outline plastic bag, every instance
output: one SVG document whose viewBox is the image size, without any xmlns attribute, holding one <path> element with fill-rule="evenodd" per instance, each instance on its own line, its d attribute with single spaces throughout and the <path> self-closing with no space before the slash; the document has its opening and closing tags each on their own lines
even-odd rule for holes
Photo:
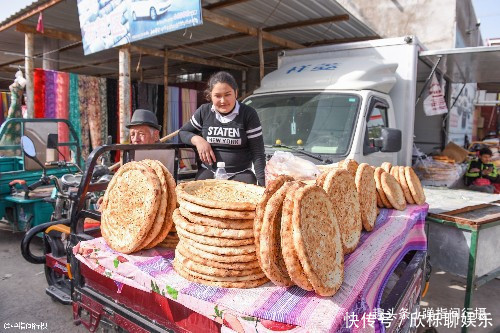
<svg viewBox="0 0 500 333">
<path fill-rule="evenodd" d="M 466 165 L 463 165 L 455 163 L 448 163 L 440 162 L 429 157 L 424 159 L 420 159 L 412 166 L 424 186 L 444 186 L 451 188 L 457 185 L 461 179 L 465 171 Z"/>
<path fill-rule="evenodd" d="M 266 182 L 274 180 L 278 175 L 287 175 L 292 177 L 297 180 L 314 180 L 321 173 L 317 166 L 312 162 L 296 156 L 289 152 L 276 151 L 269 161 L 267 163 L 265 170 L 266 178 Z"/>
</svg>

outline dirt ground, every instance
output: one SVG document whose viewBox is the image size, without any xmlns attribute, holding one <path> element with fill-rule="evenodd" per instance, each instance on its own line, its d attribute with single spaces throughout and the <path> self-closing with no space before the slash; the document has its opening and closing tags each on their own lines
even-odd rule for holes
<svg viewBox="0 0 500 333">
<path fill-rule="evenodd" d="M 70 305 L 65 306 L 53 301 L 45 292 L 47 285 L 42 265 L 31 264 L 24 260 L 21 254 L 20 246 L 23 233 L 13 233 L 0 225 L 0 331 L 5 332 L 88 332 L 84 327 L 73 325 L 72 310 Z M 23 330 L 7 327 L 16 323 L 44 325 L 34 330 Z M 32 244 L 32 249 L 41 251 L 41 239 L 35 239 Z"/>
</svg>

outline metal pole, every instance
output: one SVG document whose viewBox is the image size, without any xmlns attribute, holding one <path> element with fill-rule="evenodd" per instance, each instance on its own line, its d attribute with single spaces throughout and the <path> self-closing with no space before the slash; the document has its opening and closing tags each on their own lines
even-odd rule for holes
<svg viewBox="0 0 500 333">
<path fill-rule="evenodd" d="M 34 118 L 34 33 L 25 33 L 25 72 L 26 80 L 27 113 L 27 118 Z"/>
<path fill-rule="evenodd" d="M 473 230 L 471 233 L 471 240 L 469 252 L 468 270 L 467 277 L 466 291 L 464 303 L 464 310 L 466 311 L 471 305 L 474 287 L 475 277 L 475 270 L 477 254 L 478 232 L 480 230 Z M 461 333 L 467 333 L 468 327 L 462 326 Z"/>
<path fill-rule="evenodd" d="M 424 85 L 421 90 L 418 97 L 417 98 L 415 104 L 416 107 L 425 90 L 430 81 L 431 81 L 432 77 L 437 69 L 438 66 L 442 58 L 442 57 L 440 54 L 438 57 L 438 60 L 434 65 L 431 71 L 431 72 L 425 82 Z"/>
<path fill-rule="evenodd" d="M 165 50 L 164 61 L 164 71 L 163 75 L 164 93 L 164 109 L 163 118 L 162 131 L 164 137 L 168 132 L 168 124 L 170 116 L 169 109 L 169 104 L 168 83 L 168 63 L 167 50 Z"/>
<path fill-rule="evenodd" d="M 131 111 L 130 106 L 130 85 L 131 87 L 130 78 L 130 50 L 127 46 L 119 50 L 119 117 L 120 143 L 129 143 L 129 131 L 125 126 L 130 123 L 130 115 Z"/>
</svg>

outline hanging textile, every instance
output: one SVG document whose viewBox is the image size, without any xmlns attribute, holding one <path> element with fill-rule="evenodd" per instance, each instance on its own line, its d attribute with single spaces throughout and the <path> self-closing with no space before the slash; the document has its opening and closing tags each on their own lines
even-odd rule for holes
<svg viewBox="0 0 500 333">
<path fill-rule="evenodd" d="M 193 89 L 190 89 L 189 93 L 190 97 L 190 115 L 192 116 L 195 112 L 198 106 L 198 101 L 197 103 L 198 97 L 198 91 Z"/>
<path fill-rule="evenodd" d="M 98 78 L 99 92 L 99 98 L 100 104 L 99 108 L 100 112 L 100 117 L 101 129 L 100 127 L 101 135 L 101 144 L 103 145 L 107 143 L 108 129 L 108 121 L 107 96 L 106 78 Z M 104 156 L 106 163 L 109 163 L 109 155 L 107 152 Z"/>
<path fill-rule="evenodd" d="M 141 82 L 138 82 L 136 86 L 137 88 L 137 100 L 136 98 L 137 103 L 136 108 L 149 110 L 156 114 L 157 112 L 157 104 L 158 86 L 154 84 L 150 84 Z"/>
<path fill-rule="evenodd" d="M 190 110 L 190 90 L 186 88 L 182 88 L 181 91 L 181 98 L 182 112 L 182 116 L 180 125 L 182 126 L 183 125 L 190 120 L 191 115 Z"/>
<path fill-rule="evenodd" d="M 45 73 L 43 69 L 36 68 L 34 74 L 34 118 L 44 118 L 45 114 Z"/>
<path fill-rule="evenodd" d="M 9 86 L 11 94 L 11 101 L 8 113 L 7 119 L 14 118 L 22 118 L 21 106 L 21 102 L 23 94 L 23 89 L 21 85 L 16 81 Z M 20 144 L 21 128 L 19 123 L 8 124 L 6 131 L 3 136 L 1 140 L 0 145 L 16 145 Z M 21 153 L 20 149 L 14 150 L 4 150 L 2 153 L 3 156 L 19 156 Z"/>
<path fill-rule="evenodd" d="M 57 87 L 56 89 L 57 72 L 49 70 L 44 72 L 45 76 L 45 113 L 44 118 L 56 118 L 56 93 Z"/>
<path fill-rule="evenodd" d="M 81 75 L 78 78 L 78 92 L 80 112 L 81 138 L 82 157 L 86 163 L 89 154 L 90 146 L 89 123 L 87 113 L 89 103 L 87 94 L 89 87 L 88 81 L 89 77 Z"/>
<path fill-rule="evenodd" d="M 101 132 L 101 119 L 100 104 L 99 83 L 99 79 L 95 77 L 87 77 L 88 81 L 87 98 L 87 111 L 90 133 L 91 144 L 93 149 L 103 144 Z"/>
<path fill-rule="evenodd" d="M 117 142 L 118 120 L 117 116 L 118 110 L 118 93 L 117 88 L 118 84 L 116 79 L 106 79 L 106 97 L 107 107 L 108 113 L 107 111 L 108 118 L 107 122 L 108 130 L 108 134 L 112 136 L 112 142 L 115 143 Z"/>
<path fill-rule="evenodd" d="M 179 88 L 175 87 L 168 87 L 168 92 L 170 120 L 168 125 L 168 133 L 170 133 L 180 128 L 179 123 Z M 175 140 L 173 141 L 178 142 L 176 138 Z"/>
<path fill-rule="evenodd" d="M 166 135 L 167 133 L 168 128 L 167 127 L 165 123 L 164 125 L 164 117 L 166 117 L 164 109 L 164 88 L 163 84 L 158 86 L 158 90 L 157 107 L 157 113 L 156 113 L 158 121 L 158 124 L 162 125 L 162 131 L 160 136 L 162 137 Z"/>
<path fill-rule="evenodd" d="M 56 118 L 69 120 L 69 74 L 62 72 L 55 72 L 56 74 L 55 79 L 56 85 L 56 89 L 55 93 L 56 97 Z M 58 141 L 66 143 L 69 142 L 69 129 L 66 123 L 58 123 Z M 70 161 L 71 159 L 69 147 L 64 146 L 59 148 L 60 153 L 59 160 L 63 160 Z"/>
<path fill-rule="evenodd" d="M 0 125 L 2 124 L 5 118 L 3 104 L 2 102 L 3 98 L 3 93 L 4 95 L 3 91 L 0 95 Z"/>
<path fill-rule="evenodd" d="M 80 116 L 81 118 L 79 105 L 80 104 L 79 100 L 78 91 L 78 75 L 74 74 L 69 74 L 69 119 L 72 126 L 77 134 L 78 142 L 82 142 L 81 133 Z M 72 146 L 73 155 L 76 156 L 76 148 Z"/>
</svg>

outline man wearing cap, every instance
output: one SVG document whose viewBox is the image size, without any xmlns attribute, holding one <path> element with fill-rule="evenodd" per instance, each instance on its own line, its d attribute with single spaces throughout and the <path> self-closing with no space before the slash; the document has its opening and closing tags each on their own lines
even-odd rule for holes
<svg viewBox="0 0 500 333">
<path fill-rule="evenodd" d="M 137 109 L 133 114 L 130 124 L 125 126 L 130 130 L 130 140 L 132 144 L 150 144 L 158 142 L 160 134 L 161 127 L 158 123 L 156 115 L 152 112 L 148 110 L 142 109 Z"/>
</svg>

